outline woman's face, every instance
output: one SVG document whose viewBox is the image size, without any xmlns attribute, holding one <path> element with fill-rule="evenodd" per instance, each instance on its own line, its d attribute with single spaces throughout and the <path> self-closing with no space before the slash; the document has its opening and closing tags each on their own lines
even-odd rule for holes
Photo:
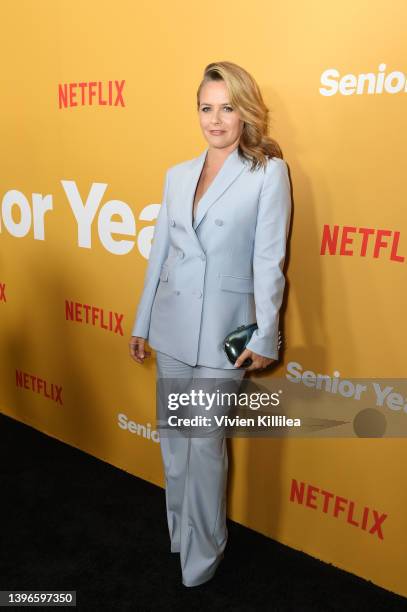
<svg viewBox="0 0 407 612">
<path fill-rule="evenodd" d="M 208 81 L 203 86 L 200 94 L 199 115 L 200 125 L 204 136 L 208 142 L 210 147 L 219 148 L 223 148 L 238 144 L 243 128 L 244 123 L 241 119 L 237 110 L 234 109 L 229 102 L 229 97 L 226 85 L 223 81 Z"/>
</svg>

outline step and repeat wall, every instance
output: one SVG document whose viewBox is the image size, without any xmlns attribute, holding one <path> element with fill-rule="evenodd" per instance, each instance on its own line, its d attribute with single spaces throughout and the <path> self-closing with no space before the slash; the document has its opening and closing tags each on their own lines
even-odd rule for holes
<svg viewBox="0 0 407 612">
<path fill-rule="evenodd" d="M 293 209 L 286 270 L 287 282 L 282 314 L 284 344 L 278 366 L 249 378 L 258 388 L 276 378 L 306 390 L 316 380 L 329 381 L 340 394 L 357 402 L 355 381 L 362 378 L 377 394 L 350 416 L 335 410 L 336 430 L 330 414 L 319 412 L 328 424 L 301 437 L 236 437 L 229 440 L 230 473 L 228 515 L 233 520 L 402 595 L 407 595 L 405 574 L 407 515 L 407 448 L 403 429 L 407 420 L 406 375 L 406 205 L 407 4 L 403 0 L 381 1 L 302 2 L 282 0 L 226 1 L 209 10 L 196 2 L 177 0 L 171 2 L 17 0 L 2 2 L 2 68 L 0 258 L 1 412 L 152 483 L 163 487 L 163 474 L 155 414 L 155 357 L 140 365 L 129 357 L 128 346 L 168 167 L 197 156 L 206 148 L 196 113 L 196 90 L 208 62 L 227 60 L 245 67 L 258 81 L 271 115 L 271 134 L 279 143 L 289 167 L 293 193 Z"/>
</svg>

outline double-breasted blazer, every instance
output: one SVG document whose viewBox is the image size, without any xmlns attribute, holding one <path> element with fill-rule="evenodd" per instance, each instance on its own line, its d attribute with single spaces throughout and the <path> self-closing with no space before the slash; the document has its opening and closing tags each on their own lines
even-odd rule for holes
<svg viewBox="0 0 407 612">
<path fill-rule="evenodd" d="M 285 285 L 283 270 L 291 212 L 290 184 L 286 162 L 279 158 L 268 158 L 267 167 L 250 172 L 250 162 L 239 155 L 238 147 L 229 154 L 212 182 L 198 203 L 194 222 L 192 218 L 193 200 L 198 181 L 208 152 L 208 147 L 200 156 L 170 167 L 166 174 L 163 200 L 157 219 L 141 296 L 131 335 L 146 338 L 151 347 L 188 364 L 230 369 L 234 367 L 227 358 L 221 343 L 226 335 L 240 325 L 257 322 L 257 328 L 246 346 L 257 353 L 270 358 L 278 359 L 279 312 Z"/>
</svg>

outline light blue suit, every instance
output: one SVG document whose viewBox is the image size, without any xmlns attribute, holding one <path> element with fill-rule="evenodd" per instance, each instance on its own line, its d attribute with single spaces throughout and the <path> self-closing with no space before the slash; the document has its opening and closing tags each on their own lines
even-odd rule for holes
<svg viewBox="0 0 407 612">
<path fill-rule="evenodd" d="M 142 293 L 131 335 L 147 338 L 151 347 L 192 366 L 197 364 L 215 368 L 234 368 L 225 355 L 222 345 L 224 337 L 240 325 L 257 322 L 258 327 L 246 347 L 261 355 L 278 360 L 279 311 L 282 301 L 285 283 L 283 269 L 291 212 L 290 186 L 286 162 L 279 158 L 268 159 L 266 170 L 250 171 L 250 163 L 239 156 L 237 147 L 229 155 L 198 204 L 195 220 L 192 224 L 192 210 L 194 193 L 207 155 L 208 148 L 198 157 L 170 167 L 166 174 L 163 202 L 157 220 Z"/>
<path fill-rule="evenodd" d="M 157 221 L 141 298 L 131 335 L 147 338 L 150 346 L 157 351 L 157 378 L 168 378 L 177 383 L 186 379 L 192 389 L 199 390 L 202 382 L 206 391 L 209 383 L 216 389 L 220 381 L 226 384 L 240 383 L 245 373 L 243 368 L 234 369 L 223 351 L 222 342 L 226 335 L 240 325 L 256 322 L 258 326 L 247 346 L 258 354 L 278 359 L 279 314 L 285 283 L 283 268 L 291 211 L 290 187 L 286 162 L 277 158 L 269 160 L 265 171 L 250 172 L 250 163 L 240 158 L 236 148 L 228 157 L 198 204 L 195 221 L 192 225 L 193 198 L 208 150 L 207 148 L 199 157 L 173 166 L 167 171 L 163 200 Z M 179 435 L 165 437 L 160 430 L 161 448 L 165 472 L 167 515 L 172 551 L 180 553 L 183 582 L 185 586 L 198 586 L 212 577 L 222 558 L 227 539 L 226 512 L 226 488 L 228 464 L 226 441 L 222 436 L 194 437 Z M 157 401 L 165 408 L 167 400 L 158 393 Z"/>
</svg>

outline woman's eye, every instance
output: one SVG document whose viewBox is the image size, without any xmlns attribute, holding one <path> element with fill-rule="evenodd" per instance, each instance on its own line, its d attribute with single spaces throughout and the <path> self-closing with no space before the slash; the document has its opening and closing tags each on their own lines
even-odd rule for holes
<svg viewBox="0 0 407 612">
<path fill-rule="evenodd" d="M 229 106 L 224 106 L 226 107 L 222 107 L 229 112 L 233 111 L 233 108 Z M 210 107 L 202 107 L 201 111 L 202 110 L 204 113 L 206 110 L 210 110 Z"/>
</svg>

